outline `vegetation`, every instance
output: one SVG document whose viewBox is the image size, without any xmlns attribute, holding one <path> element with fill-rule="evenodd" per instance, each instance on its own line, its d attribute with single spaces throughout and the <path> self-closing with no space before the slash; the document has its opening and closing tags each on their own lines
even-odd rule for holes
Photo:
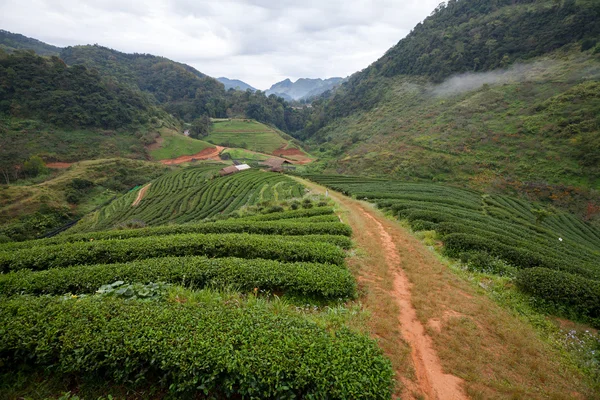
<svg viewBox="0 0 600 400">
<path fill-rule="evenodd" d="M 0 315 L 3 337 L 0 351 L 14 368 L 27 366 L 41 368 L 56 374 L 98 377 L 121 384 L 155 384 L 179 396 L 188 396 L 194 393 L 270 397 L 386 398 L 390 398 L 392 373 L 388 362 L 374 342 L 345 328 L 331 332 L 299 316 L 275 314 L 266 308 L 250 304 L 237 306 L 222 304 L 185 305 L 160 302 L 127 301 L 108 298 L 90 298 L 66 300 L 48 297 L 20 297 L 1 302 Z M 86 356 L 81 358 L 79 349 L 85 349 Z M 36 343 L 35 350 L 31 349 L 31 342 Z"/>
<path fill-rule="evenodd" d="M 598 62 L 593 55 L 580 53 L 576 52 L 558 53 L 508 71 L 461 77 L 433 87 L 425 80 L 403 77 L 387 78 L 382 101 L 376 110 L 355 113 L 349 117 L 336 120 L 315 134 L 311 140 L 314 155 L 327 160 L 324 171 L 330 173 L 358 174 L 416 181 L 442 181 L 489 192 L 524 195 L 532 199 L 552 203 L 555 207 L 568 209 L 587 219 L 599 218 L 594 210 L 600 203 L 597 191 L 600 175 L 594 157 L 599 153 L 595 141 L 599 131 L 597 116 L 600 112 L 598 77 Z"/>
<path fill-rule="evenodd" d="M 138 237 L 196 233 L 218 233 L 222 234 L 229 233 L 240 233 L 263 234 L 292 236 L 305 235 L 324 235 L 351 236 L 351 231 L 348 226 L 338 222 L 325 222 L 315 221 L 308 218 L 296 218 L 291 220 L 259 221 L 248 218 L 238 218 L 212 222 L 190 224 L 172 225 L 124 230 L 114 230 L 74 234 L 65 234 L 49 238 L 32 241 L 0 244 L 0 251 L 23 249 L 33 246 L 40 246 L 112 239 L 122 239 Z M 283 212 L 274 214 L 279 217 Z"/>
<path fill-rule="evenodd" d="M 234 119 L 221 122 L 215 122 L 209 135 L 204 137 L 205 140 L 215 144 L 230 147 L 242 148 L 268 154 L 273 154 L 277 149 L 286 147 L 290 145 L 290 141 L 285 139 L 275 130 L 258 122 L 244 119 Z"/>
<path fill-rule="evenodd" d="M 250 292 L 257 288 L 262 291 L 277 292 L 326 299 L 351 298 L 355 296 L 355 281 L 348 269 L 330 264 L 304 263 L 288 263 L 262 259 L 218 258 L 196 257 L 170 257 L 166 258 L 154 258 L 122 264 L 105 264 L 55 268 L 38 272 L 23 270 L 19 272 L 0 275 L 0 294 L 47 294 L 60 295 L 66 293 L 94 293 L 103 283 L 118 281 L 146 283 L 155 282 L 165 282 L 197 289 L 208 287 L 234 287 L 241 292 Z"/>
<path fill-rule="evenodd" d="M 111 228 L 128 221 L 141 221 L 146 225 L 161 225 L 169 223 L 182 223 L 203 220 L 207 218 L 218 216 L 224 217 L 233 213 L 244 206 L 273 201 L 279 201 L 302 196 L 302 187 L 287 177 L 254 170 L 246 171 L 223 177 L 215 177 L 222 165 L 194 167 L 167 174 L 152 183 L 141 202 L 137 206 L 132 206 L 139 193 L 131 192 L 104 208 L 82 220 L 73 230 L 81 232 Z"/>
<path fill-rule="evenodd" d="M 557 210 L 540 213 L 540 205 L 502 195 L 493 195 L 436 184 L 419 184 L 364 178 L 318 175 L 311 175 L 309 178 L 346 194 L 373 202 L 379 207 L 408 222 L 414 231 L 435 231 L 444 246 L 443 250 L 446 255 L 462 260 L 474 270 L 516 278 L 520 288 L 558 307 L 558 313 L 570 317 L 574 316 L 598 326 L 597 287 L 600 281 L 599 263 L 600 231 L 572 215 Z"/>
<path fill-rule="evenodd" d="M 204 141 L 191 138 L 172 130 L 161 129 L 159 138 L 157 138 L 157 143 L 150 146 L 149 153 L 154 160 L 172 159 L 181 156 L 196 154 L 208 148 L 214 148 L 214 146 Z"/>
<path fill-rule="evenodd" d="M 281 98 L 274 95 L 268 97 L 261 91 L 254 92 L 250 90 L 243 92 L 232 89 L 225 91 L 223 84 L 216 80 L 201 73 L 188 65 L 177 63 L 168 59 L 147 54 L 125 54 L 99 45 L 68 47 L 62 50 L 59 56 L 69 65 L 81 65 L 98 70 L 100 74 L 111 78 L 119 82 L 133 86 L 148 94 L 168 112 L 185 121 L 191 123 L 198 118 L 205 116 L 216 118 L 238 117 L 249 118 L 271 125 L 288 132 L 294 132 L 300 130 L 304 124 L 305 114 L 293 108 Z"/>
<path fill-rule="evenodd" d="M 35 39 L 29 38 L 22 35 L 13 33 L 0 29 L 0 49 L 9 52 L 20 50 L 33 50 L 36 54 L 44 56 L 58 56 L 61 50 L 61 48 L 44 43 Z"/>
<path fill-rule="evenodd" d="M 23 240 L 36 238 L 44 234 L 92 211 L 118 195 L 159 176 L 168 169 L 159 164 L 136 160 L 120 159 L 106 159 L 80 162 L 61 172 L 55 170 L 28 181 L 20 181 L 15 184 L 0 186 L 0 236 L 8 240 Z"/>
<path fill-rule="evenodd" d="M 112 129 L 139 126 L 147 123 L 151 117 L 161 115 L 144 96 L 128 87 L 111 82 L 83 66 L 68 67 L 61 59 L 54 57 L 48 59 L 34 55 L 28 52 L 16 52 L 12 54 L 0 55 L 0 114 L 17 118 L 37 118 L 49 123 L 65 127 L 96 127 L 104 129 Z"/>
<path fill-rule="evenodd" d="M 211 165 L 168 173 L 154 182 L 143 201 L 151 201 L 156 207 L 165 196 L 188 198 L 206 186 L 207 192 L 194 201 L 195 207 L 177 207 L 176 220 L 193 220 L 197 211 L 227 208 L 219 199 L 239 198 L 236 218 L 211 222 L 74 234 L 68 232 L 55 238 L 1 245 L 0 316 L 3 341 L 1 352 L 5 364 L 30 376 L 37 371 L 45 371 L 44 381 L 57 378 L 66 383 L 75 379 L 103 381 L 101 394 L 109 394 L 113 385 L 136 390 L 160 390 L 180 397 L 194 394 L 263 396 L 330 396 L 334 398 L 390 398 L 393 385 L 390 364 L 374 341 L 337 320 L 325 323 L 329 305 L 339 304 L 340 312 L 347 312 L 341 302 L 356 297 L 356 282 L 345 264 L 345 249 L 351 248 L 350 229 L 339 222 L 325 199 L 302 198 L 303 187 L 285 176 L 252 170 L 225 177 L 213 177 L 219 167 Z M 2 374 L 2 382 L 20 393 L 29 393 L 27 380 L 18 383 Z M 303 306 L 308 303 L 310 312 L 283 304 L 277 295 Z M 86 190 L 88 181 L 79 178 L 70 182 L 72 189 Z M 36 341 L 38 351 L 24 351 L 30 340 Z M 85 348 L 86 357 L 77 360 L 78 349 Z M 275 350 L 286 357 L 265 356 Z M 35 328 L 25 320 L 35 315 Z M 153 344 L 147 342 L 151 331 Z"/>
</svg>

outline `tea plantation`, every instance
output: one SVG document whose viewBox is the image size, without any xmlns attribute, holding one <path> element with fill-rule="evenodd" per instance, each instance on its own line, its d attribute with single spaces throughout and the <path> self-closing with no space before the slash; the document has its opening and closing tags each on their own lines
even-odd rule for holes
<svg viewBox="0 0 600 400">
<path fill-rule="evenodd" d="M 443 244 L 443 250 L 446 255 L 460 259 L 471 269 L 494 274 L 513 276 L 518 288 L 551 305 L 563 315 L 575 318 L 580 318 L 600 327 L 600 231 L 572 215 L 555 210 L 549 210 L 523 200 L 503 195 L 492 195 L 436 184 L 406 183 L 381 179 L 374 179 L 343 176 L 309 175 L 309 179 L 362 200 L 366 200 L 408 222 L 414 231 L 435 231 Z"/>
<path fill-rule="evenodd" d="M 390 399 L 394 384 L 391 364 L 374 340 L 340 320 L 339 315 L 351 314 L 344 302 L 357 297 L 357 283 L 345 263 L 346 251 L 352 247 L 350 227 L 341 223 L 326 199 L 303 198 L 305 188 L 286 176 L 252 170 L 224 177 L 214 176 L 219 167 L 207 166 L 175 171 L 153 181 L 143 200 L 133 207 L 138 191 L 125 195 L 75 228 L 55 237 L 0 245 L 0 365 L 11 365 L 11 374 L 3 374 L 0 385 L 20 395 L 19 387 L 38 386 L 43 381 L 59 382 L 60 392 L 73 389 L 92 398 L 109 395 L 113 388 L 126 395 L 190 398 L 288 398 L 343 399 L 349 398 Z M 131 220 L 143 221 L 144 228 L 126 229 Z"/>
<path fill-rule="evenodd" d="M 136 206 L 135 204 L 139 191 L 133 191 L 81 221 L 73 230 L 81 232 L 109 229 L 124 223 L 131 222 L 144 225 L 159 225 L 199 221 L 216 216 L 224 217 L 245 206 L 272 201 L 276 202 L 304 196 L 304 187 L 287 177 L 255 170 L 249 170 L 228 176 L 220 177 L 217 172 L 223 167 L 223 164 L 196 167 L 180 170 L 167 174 L 152 182 L 142 200 Z"/>
</svg>

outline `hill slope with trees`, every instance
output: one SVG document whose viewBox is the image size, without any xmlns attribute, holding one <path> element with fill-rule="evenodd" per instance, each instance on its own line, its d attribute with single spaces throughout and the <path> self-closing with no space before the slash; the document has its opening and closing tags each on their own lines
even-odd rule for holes
<svg viewBox="0 0 600 400">
<path fill-rule="evenodd" d="M 0 29 L 0 49 L 9 52 L 17 50 L 33 50 L 36 54 L 44 56 L 58 56 L 62 49 L 59 47 L 47 44 L 36 39 L 30 38 L 20 34 L 13 33 Z"/>
<path fill-rule="evenodd" d="M 472 187 L 523 192 L 559 205 L 578 203 L 577 210 L 582 216 L 588 206 L 596 207 L 600 202 L 597 190 L 600 180 L 598 167 L 600 116 L 600 44 L 600 10 L 598 2 L 510 1 L 493 1 L 466 0 L 442 6 L 374 64 L 353 76 L 330 97 L 314 102 L 312 115 L 299 137 L 312 145 L 312 153 L 328 161 L 322 166 L 329 172 L 393 177 L 404 179 L 448 181 Z"/>
</svg>

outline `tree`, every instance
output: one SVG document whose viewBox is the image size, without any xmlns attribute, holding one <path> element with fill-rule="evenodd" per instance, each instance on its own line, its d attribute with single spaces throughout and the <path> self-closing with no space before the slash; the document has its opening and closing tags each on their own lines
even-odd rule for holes
<svg viewBox="0 0 600 400">
<path fill-rule="evenodd" d="M 47 171 L 44 161 L 38 156 L 34 155 L 29 158 L 23 165 L 23 171 L 27 176 L 34 177 L 38 176 L 39 174 Z"/>
<path fill-rule="evenodd" d="M 190 137 L 198 139 L 208 136 L 212 127 L 212 123 L 210 119 L 207 115 L 203 115 L 203 116 L 194 120 L 191 127 L 190 132 Z"/>
</svg>

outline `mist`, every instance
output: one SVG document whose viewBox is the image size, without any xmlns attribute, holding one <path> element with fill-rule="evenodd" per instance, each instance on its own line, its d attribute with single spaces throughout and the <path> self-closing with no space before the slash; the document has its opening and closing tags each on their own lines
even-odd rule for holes
<svg viewBox="0 0 600 400">
<path fill-rule="evenodd" d="M 436 96 L 446 97 L 455 95 L 480 89 L 484 85 L 496 85 L 520 83 L 527 81 L 533 81 L 548 80 L 550 71 L 560 63 L 552 61 L 540 61 L 535 63 L 525 64 L 515 64 L 507 69 L 496 70 L 488 72 L 476 73 L 468 73 L 452 76 L 442 83 L 431 88 L 431 93 Z"/>
</svg>

